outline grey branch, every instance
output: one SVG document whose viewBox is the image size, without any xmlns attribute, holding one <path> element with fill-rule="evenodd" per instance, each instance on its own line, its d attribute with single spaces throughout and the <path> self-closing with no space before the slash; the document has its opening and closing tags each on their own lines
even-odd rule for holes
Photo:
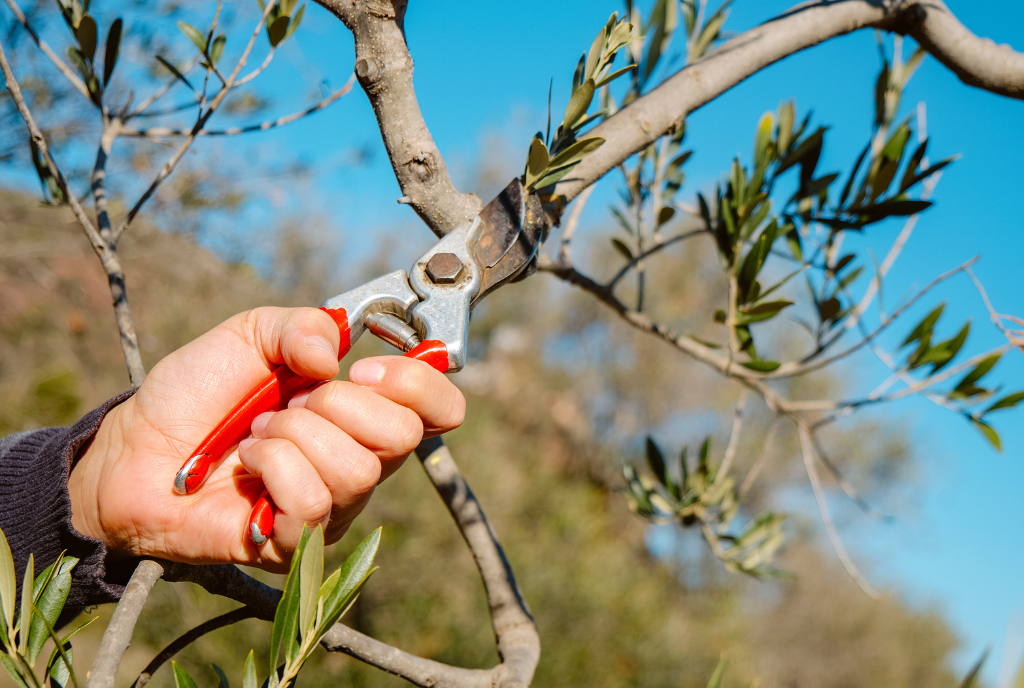
<svg viewBox="0 0 1024 688">
<path fill-rule="evenodd" d="M 275 120 L 266 121 L 259 124 L 242 127 L 233 127 L 222 130 L 200 130 L 195 136 L 231 136 L 267 130 L 284 126 L 328 107 L 351 90 L 355 79 L 354 74 L 344 86 L 316 104 L 305 109 L 279 118 Z M 119 133 L 123 136 L 157 139 L 172 136 L 185 136 L 193 134 L 192 129 L 174 129 L 163 127 L 156 127 L 141 130 L 122 128 Z"/>
<path fill-rule="evenodd" d="M 554 192 L 570 200 L 625 159 L 681 125 L 687 115 L 776 61 L 832 38 L 864 28 L 875 28 L 909 34 L 967 83 L 1015 98 L 1024 98 L 1024 55 L 971 34 L 950 12 L 940 0 L 906 0 L 886 3 L 881 0 L 817 0 L 797 7 L 738 36 L 666 79 L 663 83 L 587 133 L 607 139 L 602 147 L 585 158 L 570 176 L 557 184 Z"/>
<path fill-rule="evenodd" d="M 147 559 L 142 561 L 137 567 L 125 589 L 103 636 L 99 652 L 92 666 L 86 686 L 90 688 L 113 688 L 115 675 L 130 641 L 133 630 L 147 598 L 155 583 L 164 574 L 164 567 L 156 561 Z"/>
<path fill-rule="evenodd" d="M 86 86 L 73 69 L 62 60 L 50 47 L 45 41 L 41 40 L 37 33 L 28 22 L 26 16 L 14 0 L 5 0 L 18 21 L 23 27 L 37 46 L 50 60 L 77 91 L 90 100 L 92 99 Z"/>
<path fill-rule="evenodd" d="M 146 375 L 139 352 L 125 287 L 124 277 L 116 249 L 116 237 L 110 237 L 109 224 L 103 229 L 103 222 L 106 217 L 106 198 L 103 192 L 105 162 L 111 140 L 106 139 L 110 131 L 106 123 L 93 177 L 93 191 L 100 190 L 96 200 L 97 215 L 101 225 L 100 229 L 93 225 L 77 198 L 69 188 L 65 179 L 51 154 L 44 138 L 25 102 L 12 71 L 0 44 L 0 63 L 6 84 L 25 122 L 33 141 L 71 208 L 77 220 L 82 227 L 107 276 L 114 303 L 122 348 L 132 385 L 138 386 Z"/>
<path fill-rule="evenodd" d="M 462 194 L 454 187 L 444 161 L 424 121 L 413 87 L 413 61 L 406 43 L 404 30 L 405 0 L 315 0 L 339 18 L 353 34 L 355 41 L 356 73 L 374 111 L 388 155 L 403 196 L 409 199 L 409 204 L 437 236 L 442 236 L 482 209 L 482 203 L 475 194 Z"/>
</svg>

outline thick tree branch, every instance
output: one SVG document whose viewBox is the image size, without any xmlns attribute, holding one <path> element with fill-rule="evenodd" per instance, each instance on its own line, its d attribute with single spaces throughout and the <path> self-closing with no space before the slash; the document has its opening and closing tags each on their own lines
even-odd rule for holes
<svg viewBox="0 0 1024 688">
<path fill-rule="evenodd" d="M 955 17 L 942 0 L 920 0 L 907 8 L 910 15 L 910 27 L 908 32 L 920 45 L 959 77 L 966 84 L 1016 99 L 1024 99 L 1024 54 L 1016 51 L 1009 45 L 1000 45 L 987 38 L 980 38 L 972 33 Z"/>
<path fill-rule="evenodd" d="M 390 161 L 404 198 L 437 236 L 443 236 L 469 217 L 482 209 L 482 203 L 475 194 L 462 194 L 454 187 L 444 161 L 424 121 L 413 87 L 413 61 L 406 43 L 404 31 L 405 0 L 315 0 L 340 18 L 353 34 L 355 40 L 356 74 L 373 108 Z"/>
<path fill-rule="evenodd" d="M 899 3 L 880 0 L 818 0 L 797 7 L 738 36 L 666 79 L 663 83 L 588 132 L 588 136 L 600 136 L 607 140 L 602 147 L 585 158 L 571 175 L 556 185 L 554 193 L 563 195 L 567 201 L 636 152 L 681 125 L 687 115 L 776 61 L 829 39 L 864 28 L 875 28 L 909 34 L 967 83 L 1015 98 L 1024 98 L 1024 55 L 971 34 L 949 11 L 940 0 L 905 0 Z"/>
</svg>

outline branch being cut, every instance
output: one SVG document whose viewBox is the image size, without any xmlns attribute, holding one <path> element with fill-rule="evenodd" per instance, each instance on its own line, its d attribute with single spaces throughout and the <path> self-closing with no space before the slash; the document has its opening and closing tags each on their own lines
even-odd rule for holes
<svg viewBox="0 0 1024 688">
<path fill-rule="evenodd" d="M 556 185 L 554 192 L 570 200 L 621 162 L 682 124 L 687 115 L 778 60 L 835 37 L 868 27 L 909 34 L 969 84 L 1015 98 L 1024 98 L 1024 55 L 973 35 L 950 13 L 941 0 L 906 0 L 886 3 L 881 0 L 819 0 L 799 6 L 736 37 L 680 71 L 587 133 L 604 138 L 606 143 L 584 159 L 571 175 Z"/>
<path fill-rule="evenodd" d="M 445 235 L 470 216 L 480 211 L 484 205 L 474 193 L 462 194 L 454 187 L 444 161 L 424 121 L 413 87 L 413 61 L 406 43 L 404 31 L 405 0 L 315 0 L 321 5 L 341 19 L 355 38 L 356 73 L 374 111 L 384 143 L 403 197 L 433 232 L 439 237 Z"/>
</svg>

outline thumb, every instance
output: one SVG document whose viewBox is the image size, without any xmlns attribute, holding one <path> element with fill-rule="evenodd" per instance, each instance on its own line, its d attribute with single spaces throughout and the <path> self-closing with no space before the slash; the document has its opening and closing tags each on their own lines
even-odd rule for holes
<svg viewBox="0 0 1024 688">
<path fill-rule="evenodd" d="M 284 308 L 262 307 L 239 315 L 224 323 L 252 343 L 252 354 L 261 358 L 266 365 L 271 366 L 284 363 L 292 370 L 304 377 L 326 381 L 336 376 L 340 370 L 338 365 L 340 337 L 338 327 L 330 316 L 321 310 L 312 308 Z"/>
</svg>

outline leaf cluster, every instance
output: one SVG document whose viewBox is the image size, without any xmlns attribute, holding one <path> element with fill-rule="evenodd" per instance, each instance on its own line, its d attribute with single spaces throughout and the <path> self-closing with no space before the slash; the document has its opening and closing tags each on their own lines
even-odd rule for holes
<svg viewBox="0 0 1024 688">
<path fill-rule="evenodd" d="M 266 23 L 268 39 L 272 48 L 275 48 L 291 36 L 298 28 L 304 15 L 306 4 L 301 5 L 296 9 L 297 0 L 279 0 L 270 10 L 266 18 Z M 256 0 L 261 10 L 266 11 L 264 0 Z"/>
<path fill-rule="evenodd" d="M 557 127 L 553 139 L 550 131 L 551 119 L 549 90 L 548 120 L 547 129 L 543 136 L 539 131 L 530 143 L 523 183 L 528 188 L 543 189 L 554 184 L 574 169 L 584 157 L 597 149 L 605 140 L 599 137 L 578 138 L 584 128 L 603 115 L 604 110 L 587 116 L 596 91 L 634 68 L 631 64 L 612 73 L 611 68 L 618 52 L 637 39 L 631 23 L 625 18 L 620 20 L 617 13 L 613 13 L 606 24 L 597 35 L 588 51 L 582 54 L 573 75 L 571 94 L 562 121 Z"/>
<path fill-rule="evenodd" d="M 88 14 L 91 0 L 56 0 L 60 11 L 77 44 L 67 48 L 66 53 L 81 75 L 89 93 L 90 98 L 97 107 L 102 107 L 102 95 L 113 74 L 118 59 L 122 35 L 123 22 L 121 18 L 114 19 L 108 30 L 105 47 L 102 80 L 97 76 L 95 59 L 97 50 L 98 28 L 95 18 Z"/>
<path fill-rule="evenodd" d="M 999 391 L 998 387 L 990 388 L 981 385 L 982 379 L 987 376 L 1003 355 L 1000 351 L 985 357 L 960 378 L 952 389 L 944 393 L 948 401 L 964 405 L 964 415 L 981 434 L 998 450 L 1002 450 L 1001 438 L 998 433 L 985 418 L 991 412 L 1015 407 L 1024 400 L 1024 390 L 994 399 Z M 965 344 L 970 328 L 970 321 L 964 324 L 957 334 L 950 338 L 933 343 L 934 329 L 942 315 L 945 307 L 945 302 L 932 310 L 915 326 L 898 348 L 903 349 L 913 346 L 903 365 L 903 370 L 911 371 L 931 364 L 930 376 L 949 365 Z M 990 401 L 987 406 L 972 411 L 966 407 L 983 405 Z"/>
<path fill-rule="evenodd" d="M 47 682 L 50 688 L 64 688 L 69 682 L 77 688 L 79 684 L 72 665 L 73 655 L 70 638 L 93 621 L 93 617 L 62 637 L 58 636 L 54 629 L 71 588 L 71 572 L 79 560 L 61 553 L 55 562 L 43 570 L 38 576 L 34 576 L 34 558 L 30 553 L 20 591 L 18 591 L 14 563 L 6 537 L 0 530 L 0 651 L 0 662 L 19 688 L 42 688 Z M 43 680 L 35 674 L 34 665 L 46 641 L 52 639 L 55 646 L 45 665 Z"/>
<path fill-rule="evenodd" d="M 741 507 L 734 478 L 709 465 L 711 438 L 706 437 L 698 453 L 697 461 L 691 466 L 688 457 L 688 447 L 683 447 L 673 470 L 667 463 L 664 454 L 656 442 L 649 435 L 646 440 L 646 461 L 651 475 L 641 473 L 631 464 L 624 465 L 623 474 L 626 484 L 625 494 L 631 510 L 656 523 L 676 523 L 683 527 L 699 526 L 715 553 L 723 562 L 728 570 L 756 576 L 773 575 L 778 572 L 768 567 L 783 540 L 782 524 L 786 516 L 768 511 L 760 515 L 734 535 L 728 532 Z"/>
</svg>

